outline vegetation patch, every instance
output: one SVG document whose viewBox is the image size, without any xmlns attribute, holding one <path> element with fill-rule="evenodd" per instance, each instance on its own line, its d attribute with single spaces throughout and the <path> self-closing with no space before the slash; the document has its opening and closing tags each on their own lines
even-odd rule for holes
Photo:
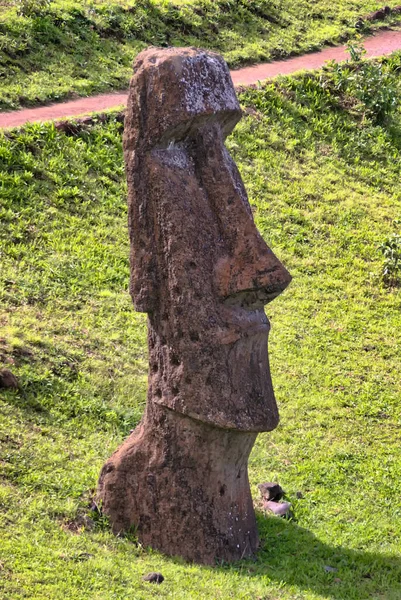
<svg viewBox="0 0 401 600">
<path fill-rule="evenodd" d="M 401 235 L 397 234 L 393 234 L 386 239 L 379 247 L 379 249 L 382 253 L 384 259 L 383 264 L 382 274 L 384 282 L 391 286 L 398 286 L 401 282 Z M 400 220 L 394 222 L 399 224 Z"/>
<path fill-rule="evenodd" d="M 377 27 L 398 23 L 401 17 L 396 11 L 384 12 L 378 20 L 360 19 L 378 8 L 376 0 L 340 1 L 318 0 L 312 4 L 306 0 L 131 0 L 121 2 L 62 0 L 18 0 L 0 5 L 0 75 L 3 81 L 0 96 L 0 110 L 7 110 L 109 90 L 127 88 L 132 69 L 131 64 L 137 53 L 148 45 L 163 46 L 199 46 L 215 50 L 223 54 L 231 68 L 242 64 L 280 58 L 317 49 L 328 43 L 337 43 L 353 36 L 357 30 L 367 32 Z M 389 8 L 396 7 L 398 0 L 389 0 Z"/>
<path fill-rule="evenodd" d="M 400 345 L 401 317 L 399 287 L 383 280 L 383 255 L 378 247 L 400 231 L 401 125 L 399 71 L 401 59 L 399 53 L 379 63 L 353 62 L 339 73 L 336 67 L 277 81 L 240 94 L 245 116 L 227 142 L 246 183 L 257 224 L 266 240 L 293 275 L 292 285 L 266 309 L 272 323 L 270 351 L 273 378 L 281 414 L 279 429 L 259 437 L 250 460 L 250 478 L 256 501 L 259 482 L 279 480 L 292 504 L 293 520 L 258 514 L 262 548 L 254 561 L 204 568 L 164 557 L 138 544 L 133 531 L 125 537 L 115 537 L 90 501 L 102 463 L 138 423 L 145 402 L 147 369 L 145 316 L 134 312 L 128 293 L 128 246 L 125 184 L 121 144 L 122 124 L 114 113 L 91 126 L 57 131 L 53 125 L 29 125 L 0 137 L 0 262 L 0 363 L 19 377 L 19 390 L 0 390 L 0 549 L 0 595 L 5 598 L 90 600 L 165 598 L 323 600 L 398 600 L 401 595 L 401 464 Z M 372 93 L 367 92 L 373 66 L 393 89 L 394 99 L 383 111 L 372 111 Z M 141 580 L 148 572 L 161 572 L 166 580 L 156 587 Z"/>
</svg>

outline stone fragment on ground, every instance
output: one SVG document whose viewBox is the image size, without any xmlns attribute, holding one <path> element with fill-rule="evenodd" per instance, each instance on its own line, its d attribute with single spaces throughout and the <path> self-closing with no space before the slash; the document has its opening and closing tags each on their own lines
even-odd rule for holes
<svg viewBox="0 0 401 600">
<path fill-rule="evenodd" d="M 164 580 L 163 574 L 155 572 L 151 572 L 143 577 L 142 579 L 147 582 L 161 584 Z"/>
<path fill-rule="evenodd" d="M 291 504 L 288 502 L 281 502 L 282 498 L 286 494 L 279 484 L 275 482 L 267 482 L 258 485 L 262 500 L 262 506 L 263 510 L 270 512 L 278 516 L 291 516 Z"/>
<path fill-rule="evenodd" d="M 392 13 L 392 9 L 388 6 L 384 6 L 384 7 L 372 12 L 366 16 L 366 20 L 369 21 L 383 20 L 384 19 Z"/>
<path fill-rule="evenodd" d="M 5 368 L 0 370 L 0 388 L 15 389 L 17 389 L 19 386 L 18 380 L 14 374 L 8 369 Z"/>
<path fill-rule="evenodd" d="M 278 483 L 271 482 L 268 482 L 257 485 L 260 492 L 261 496 L 264 501 L 270 501 L 270 500 L 278 502 L 283 497 L 284 493 L 283 489 L 281 487 Z"/>
<path fill-rule="evenodd" d="M 277 516 L 285 516 L 289 514 L 290 513 L 291 505 L 289 502 L 284 502 L 266 501 L 268 502 L 263 502 L 263 506 L 264 510 L 269 511 L 276 515 Z"/>
</svg>

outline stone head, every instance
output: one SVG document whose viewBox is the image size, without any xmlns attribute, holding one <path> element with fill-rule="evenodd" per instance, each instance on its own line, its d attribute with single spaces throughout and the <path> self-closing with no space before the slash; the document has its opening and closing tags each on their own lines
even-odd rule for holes
<svg viewBox="0 0 401 600">
<path fill-rule="evenodd" d="M 269 325 L 263 307 L 284 290 L 292 277 L 266 244 L 256 228 L 244 186 L 237 168 L 225 146 L 225 140 L 241 117 L 241 111 L 227 66 L 220 55 L 188 47 L 183 49 L 150 49 L 141 53 L 135 62 L 125 125 L 124 148 L 128 186 L 131 253 L 131 293 L 135 308 L 149 315 L 149 356 L 150 368 L 148 400 L 215 426 L 243 431 L 269 431 L 277 425 L 278 413 L 269 371 L 267 344 Z"/>
</svg>

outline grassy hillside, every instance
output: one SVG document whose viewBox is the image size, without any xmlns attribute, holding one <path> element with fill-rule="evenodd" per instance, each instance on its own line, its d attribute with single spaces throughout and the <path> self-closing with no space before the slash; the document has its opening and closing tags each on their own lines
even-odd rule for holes
<svg viewBox="0 0 401 600">
<path fill-rule="evenodd" d="M 232 68 L 246 63 L 285 57 L 294 53 L 302 53 L 329 43 L 336 43 L 355 34 L 355 25 L 359 17 L 380 8 L 376 0 L 318 0 L 312 3 L 306 0 L 128 0 L 121 2 L 62 0 L 16 0 L 12 3 L 5 0 L 0 4 L 0 72 L 2 83 L 0 94 L 0 110 L 7 110 L 70 97 L 126 87 L 130 77 L 132 60 L 139 51 L 148 45 L 167 46 L 193 45 L 214 49 L 222 53 Z M 366 25 L 365 30 L 400 21 L 400 16 L 390 16 L 384 20 Z M 400 0 L 389 0 L 387 4 L 393 8 Z"/>
<path fill-rule="evenodd" d="M 120 123 L 110 114 L 108 122 L 62 134 L 51 125 L 31 125 L 0 138 L 0 258 L 0 358 L 20 379 L 19 391 L 0 391 L 0 598 L 95 600 L 164 598 L 298 600 L 398 600 L 401 596 L 401 412 L 400 393 L 401 323 L 400 274 L 395 268 L 391 282 L 382 278 L 384 259 L 378 247 L 401 229 L 401 123 L 398 55 L 383 65 L 359 63 L 277 82 L 240 95 L 247 114 L 227 143 L 243 174 L 259 229 L 295 278 L 287 291 L 266 308 L 272 323 L 270 357 L 282 422 L 276 431 L 259 437 L 250 462 L 250 478 L 255 498 L 259 482 L 279 479 L 294 507 L 293 521 L 258 514 L 262 545 L 256 560 L 206 569 L 162 556 L 137 544 L 133 536 L 114 538 L 106 521 L 91 513 L 88 506 L 102 464 L 140 419 L 146 392 L 146 324 L 144 316 L 134 312 L 128 294 L 128 247 Z M 140 578 L 151 570 L 162 571 L 166 582 L 152 587 Z"/>
</svg>

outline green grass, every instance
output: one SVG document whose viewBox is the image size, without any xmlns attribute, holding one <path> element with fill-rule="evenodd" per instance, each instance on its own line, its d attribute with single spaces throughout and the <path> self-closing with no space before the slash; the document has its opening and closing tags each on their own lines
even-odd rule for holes
<svg viewBox="0 0 401 600">
<path fill-rule="evenodd" d="M 399 286 L 387 287 L 382 278 L 383 258 L 378 246 L 399 230 L 401 210 L 400 176 L 401 172 L 400 55 L 394 56 L 381 67 L 362 63 L 282 80 L 240 95 L 246 114 L 228 143 L 246 182 L 258 227 L 294 277 L 287 291 L 266 308 L 272 323 L 270 357 L 282 422 L 276 431 L 259 436 L 250 461 L 250 480 L 256 500 L 259 482 L 278 479 L 294 507 L 293 521 L 258 514 L 262 547 L 255 561 L 205 568 L 168 558 L 136 544 L 133 536 L 114 538 L 105 521 L 92 516 L 87 506 L 103 462 L 138 422 L 144 406 L 146 390 L 146 319 L 133 311 L 128 292 L 128 240 L 120 124 L 112 113 L 107 123 L 85 128 L 73 135 L 56 131 L 52 125 L 30 125 L 1 137 L 0 262 L 0 359 L 20 378 L 21 391 L 1 391 L 0 534 L 0 598 L 93 600 L 166 598 L 296 600 L 399 600 L 401 594 L 401 451 L 400 357 L 401 303 Z M 381 114 L 372 98 L 380 99 L 380 84 L 372 90 L 371 81 L 384 81 L 394 102 Z M 166 582 L 156 587 L 141 581 L 142 575 L 152 570 L 162 571 Z"/>
<path fill-rule="evenodd" d="M 0 76 L 2 80 L 0 95 L 0 111 L 109 90 L 126 88 L 131 74 L 131 63 L 138 52 L 148 45 L 167 46 L 195 45 L 213 49 L 223 54 L 229 65 L 235 67 L 246 63 L 276 59 L 318 48 L 328 43 L 338 43 L 355 35 L 357 18 L 379 8 L 376 0 L 318 0 L 312 3 L 308 0 L 191 0 L 184 1 L 150 0 L 128 0 L 122 2 L 55 0 L 48 5 L 38 0 L 41 10 L 27 10 L 25 16 L 21 16 L 18 2 L 0 5 Z M 398 23 L 401 17 L 393 15 L 381 22 L 366 24 L 366 32 L 380 26 Z M 396 6 L 400 0 L 389 0 L 390 7 Z M 28 3 L 36 0 L 20 0 Z"/>
</svg>

